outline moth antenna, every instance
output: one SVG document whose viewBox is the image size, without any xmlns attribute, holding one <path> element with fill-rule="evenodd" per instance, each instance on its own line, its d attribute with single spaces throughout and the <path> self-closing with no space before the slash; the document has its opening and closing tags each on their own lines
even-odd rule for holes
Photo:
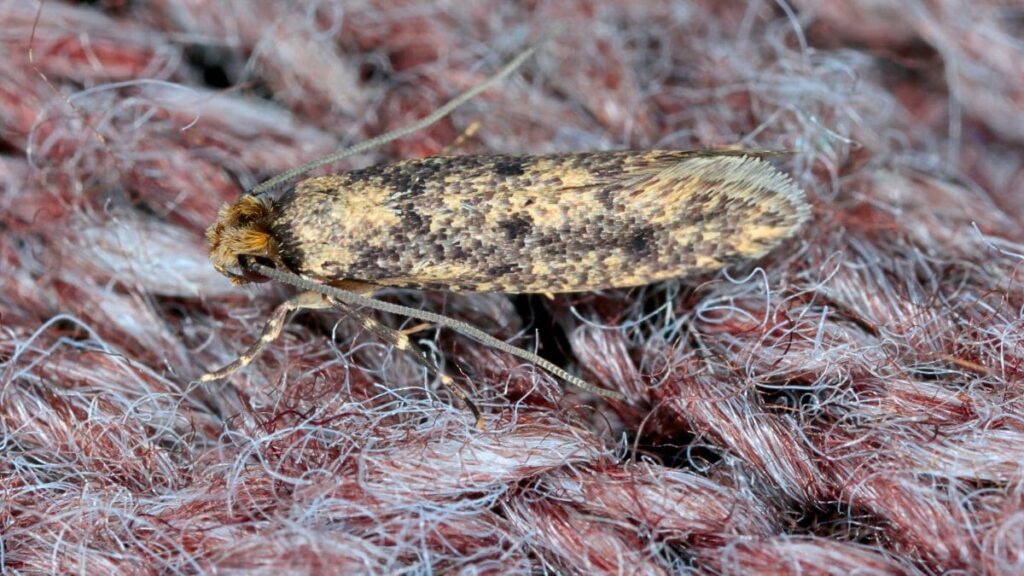
<svg viewBox="0 0 1024 576">
<path fill-rule="evenodd" d="M 446 117 L 455 109 L 496 84 L 516 70 L 536 51 L 536 47 L 532 46 L 522 52 L 495 74 L 438 108 L 431 114 L 411 124 L 396 129 L 284 172 L 261 183 L 246 192 L 254 196 L 263 194 L 276 188 L 280 185 L 317 168 L 336 162 L 347 157 L 371 150 L 424 129 Z"/>
<path fill-rule="evenodd" d="M 349 305 L 363 307 L 416 319 L 449 328 L 480 343 L 523 359 L 540 367 L 554 376 L 577 388 L 614 400 L 625 401 L 625 396 L 621 393 L 596 387 L 577 377 L 538 355 L 507 343 L 492 336 L 472 325 L 446 316 L 401 305 L 382 301 L 315 282 L 292 273 L 254 262 L 250 262 L 247 267 L 252 271 L 268 278 L 291 285 L 306 291 L 314 291 Z"/>
</svg>

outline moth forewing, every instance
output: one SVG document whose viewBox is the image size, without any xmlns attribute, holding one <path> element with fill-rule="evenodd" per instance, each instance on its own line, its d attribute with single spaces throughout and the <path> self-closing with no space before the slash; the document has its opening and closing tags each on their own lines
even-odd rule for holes
<svg viewBox="0 0 1024 576">
<path fill-rule="evenodd" d="M 281 264 L 296 274 L 328 283 L 351 279 L 383 286 L 460 291 L 520 293 L 560 293 L 635 286 L 712 270 L 734 261 L 758 257 L 786 238 L 807 218 L 807 207 L 799 188 L 764 159 L 733 153 L 661 151 L 624 151 L 535 156 L 477 156 L 425 158 L 306 180 L 275 202 L 262 225 Z"/>
</svg>

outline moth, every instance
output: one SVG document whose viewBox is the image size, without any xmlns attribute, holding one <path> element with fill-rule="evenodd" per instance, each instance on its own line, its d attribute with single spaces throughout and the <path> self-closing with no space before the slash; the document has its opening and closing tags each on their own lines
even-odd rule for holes
<svg viewBox="0 0 1024 576">
<path fill-rule="evenodd" d="M 207 234 L 213 266 L 238 284 L 275 280 L 295 285 L 305 291 L 282 304 L 270 318 L 259 340 L 235 362 L 202 378 L 208 382 L 249 363 L 263 347 L 277 337 L 289 310 L 335 306 L 359 317 L 363 325 L 400 349 L 420 355 L 403 333 L 385 326 L 359 311 L 363 307 L 393 312 L 451 328 L 474 339 L 529 360 L 571 384 L 616 400 L 623 395 L 593 386 L 536 355 L 496 339 L 470 325 L 443 316 L 372 299 L 374 291 L 386 287 L 444 290 L 453 292 L 566 293 L 630 287 L 712 271 L 732 263 L 760 257 L 794 234 L 808 217 L 809 207 L 802 191 L 759 153 L 739 151 L 605 151 L 536 156 L 505 155 L 429 157 L 301 180 L 274 198 L 264 190 L 305 171 L 424 127 L 519 66 L 515 60 L 495 76 L 414 125 L 386 135 L 293 171 L 223 207 Z M 480 413 L 463 391 L 442 373 L 440 380 L 464 401 L 482 425 Z"/>
</svg>

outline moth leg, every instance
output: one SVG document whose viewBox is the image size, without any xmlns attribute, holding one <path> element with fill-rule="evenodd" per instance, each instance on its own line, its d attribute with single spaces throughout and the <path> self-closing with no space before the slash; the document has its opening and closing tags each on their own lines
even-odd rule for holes
<svg viewBox="0 0 1024 576">
<path fill-rule="evenodd" d="M 446 156 L 451 154 L 455 150 L 464 144 L 466 140 L 473 137 L 479 129 L 482 124 L 478 121 L 474 120 L 466 127 L 458 137 L 440 151 L 436 156 Z"/>
<path fill-rule="evenodd" d="M 331 286 L 344 291 L 350 292 L 369 297 L 379 288 L 377 285 L 372 284 L 355 280 L 337 280 L 327 283 Z"/>
<path fill-rule="evenodd" d="M 306 290 L 316 291 L 346 305 L 363 307 L 396 314 L 446 327 L 478 342 L 531 362 L 561 380 L 583 390 L 614 400 L 627 401 L 626 396 L 620 392 L 599 388 L 570 373 L 546 359 L 496 338 L 469 323 L 453 319 L 443 315 L 379 300 L 358 294 L 337 289 L 336 286 L 320 284 L 313 280 L 255 262 L 251 266 L 252 270 L 270 278 Z"/>
<path fill-rule="evenodd" d="M 414 346 L 406 333 L 383 324 L 371 316 L 335 300 L 335 306 L 355 318 L 360 322 L 361 327 L 373 333 L 386 343 L 398 350 L 410 353 L 422 364 L 438 376 L 442 384 L 464 403 L 474 416 L 476 429 L 485 430 L 485 424 L 481 413 L 465 391 L 458 386 L 453 379 L 442 372 L 439 366 L 420 350 Z"/>
<path fill-rule="evenodd" d="M 423 322 L 407 328 L 400 330 L 404 335 L 409 336 L 425 330 L 433 325 L 429 323 Z"/>
<path fill-rule="evenodd" d="M 262 351 L 265 347 L 278 338 L 281 332 L 288 314 L 293 311 L 307 309 L 319 309 L 331 307 L 329 301 L 317 292 L 308 291 L 293 296 L 281 304 L 274 310 L 264 326 L 259 338 L 244 352 L 235 360 L 222 368 L 206 373 L 199 378 L 197 382 L 204 383 L 222 379 L 251 363 Z"/>
</svg>

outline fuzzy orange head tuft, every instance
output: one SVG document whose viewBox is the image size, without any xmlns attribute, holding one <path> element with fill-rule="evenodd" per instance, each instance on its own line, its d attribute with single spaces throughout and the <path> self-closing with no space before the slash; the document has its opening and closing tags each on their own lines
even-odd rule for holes
<svg viewBox="0 0 1024 576">
<path fill-rule="evenodd" d="M 277 244 L 270 231 L 270 227 L 273 215 L 273 201 L 268 198 L 245 195 L 232 204 L 226 204 L 219 210 L 217 221 L 206 230 L 206 237 L 210 247 L 210 259 L 215 268 L 230 279 L 235 285 L 267 280 L 246 270 L 239 257 L 269 260 L 272 264 L 279 264 Z"/>
</svg>

